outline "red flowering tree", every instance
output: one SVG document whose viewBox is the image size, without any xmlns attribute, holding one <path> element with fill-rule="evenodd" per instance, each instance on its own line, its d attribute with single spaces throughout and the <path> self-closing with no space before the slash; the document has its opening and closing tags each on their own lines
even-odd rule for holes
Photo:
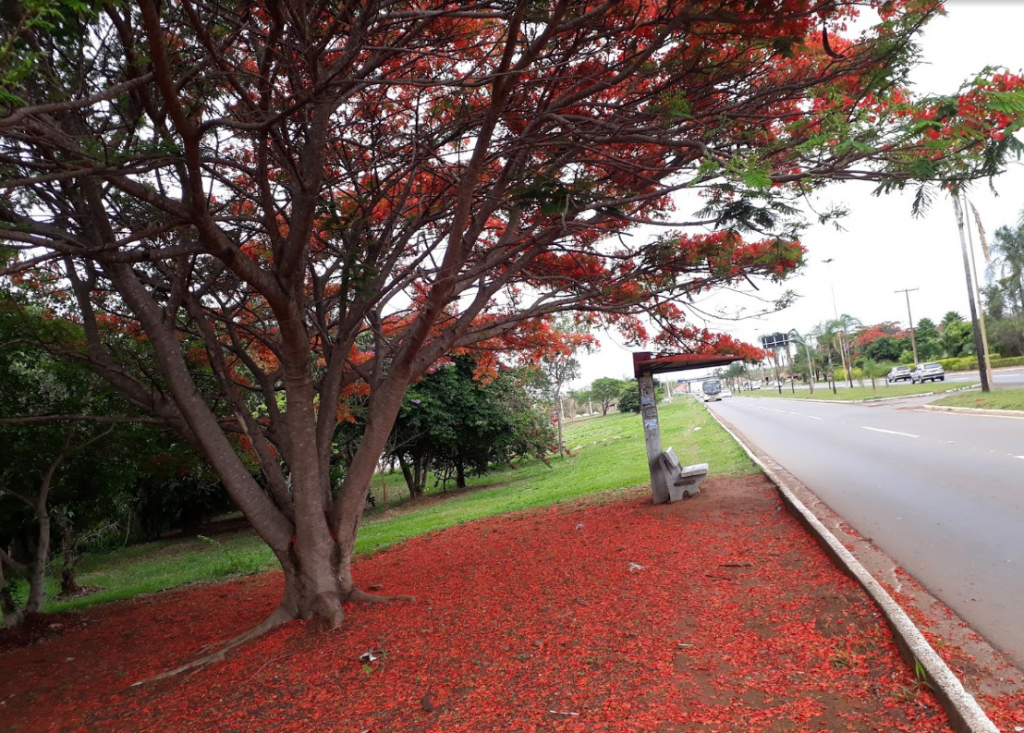
<svg viewBox="0 0 1024 733">
<path fill-rule="evenodd" d="M 943 180 L 939 164 L 949 155 L 963 178 L 991 172 L 1012 143 L 1018 119 L 1010 113 L 1002 135 L 988 134 L 990 99 L 971 109 L 917 107 L 898 87 L 913 58 L 912 37 L 939 8 L 938 0 L 606 0 L 362 0 L 258 0 L 241 4 L 201 0 L 114 2 L 63 3 L 41 23 L 38 5 L 15 7 L 16 22 L 4 21 L 0 77 L 0 237 L 20 253 L 6 270 L 84 326 L 88 343 L 74 352 L 138 405 L 156 414 L 199 446 L 284 570 L 285 590 L 279 607 L 257 631 L 291 618 L 316 616 L 340 624 L 343 600 L 372 599 L 354 585 L 349 568 L 368 485 L 408 384 L 453 350 L 527 350 L 532 357 L 564 349 L 550 323 L 559 314 L 622 330 L 631 339 L 696 351 L 740 348 L 683 323 L 687 299 L 702 290 L 756 276 L 784 278 L 802 261 L 794 198 L 831 179 Z M 366 431 L 339 487 L 330 482 L 332 441 L 347 393 L 367 396 Z M 879 21 L 859 38 L 843 38 L 843 26 L 864 4 L 878 9 Z M 679 191 L 700 192 L 705 202 L 695 217 L 675 216 L 672 195 Z M 656 238 L 632 231 L 651 222 L 666 227 Z M 248 460 L 259 462 L 265 486 L 250 475 Z"/>
</svg>

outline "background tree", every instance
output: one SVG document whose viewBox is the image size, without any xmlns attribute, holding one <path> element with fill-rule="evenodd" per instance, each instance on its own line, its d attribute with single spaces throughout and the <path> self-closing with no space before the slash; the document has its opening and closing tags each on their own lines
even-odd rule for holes
<svg viewBox="0 0 1024 733">
<path fill-rule="evenodd" d="M 801 262 L 795 200 L 829 180 L 853 178 L 897 185 L 993 175 L 1015 145 L 1016 118 L 996 118 L 993 105 L 1015 106 L 1019 78 L 982 74 L 958 95 L 919 105 L 900 87 L 914 59 L 913 36 L 941 6 L 937 0 L 885 3 L 879 23 L 851 42 L 840 36 L 860 2 L 793 0 L 784 14 L 747 2 L 645 3 L 428 2 L 411 8 L 388 0 L 339 3 L 313 0 L 226 7 L 219 3 L 70 3 L 48 25 L 5 24 L 0 72 L 0 235 L 21 253 L 7 273 L 29 278 L 38 298 L 80 320 L 88 343 L 78 353 L 127 398 L 195 442 L 284 570 L 282 603 L 253 634 L 289 619 L 315 616 L 340 624 L 343 600 L 372 600 L 351 579 L 352 552 L 368 488 L 409 384 L 454 350 L 474 346 L 486 354 L 562 347 L 550 338 L 551 318 L 569 312 L 666 348 L 745 354 L 740 345 L 685 324 L 683 308 L 693 293 L 753 276 L 784 277 Z M 672 225 L 671 193 L 682 189 L 703 191 L 702 232 L 668 231 L 656 239 L 620 236 L 641 223 Z M 355 393 L 366 396 L 365 426 L 336 493 L 331 486 L 335 431 Z"/>
<path fill-rule="evenodd" d="M 919 341 L 931 339 L 937 339 L 939 336 L 939 332 L 937 327 L 931 319 L 924 317 L 919 320 L 916 326 L 916 335 Z"/>
<path fill-rule="evenodd" d="M 877 396 L 877 384 L 876 380 L 885 376 L 889 370 L 889 365 L 875 361 L 869 356 L 865 356 L 861 358 L 860 367 L 864 375 L 870 378 L 873 394 Z"/>
<path fill-rule="evenodd" d="M 564 317 L 556 320 L 555 327 L 560 333 L 565 334 L 563 350 L 549 353 L 542 356 L 539 362 L 540 371 L 544 378 L 544 389 L 553 404 L 557 417 L 557 435 L 559 453 L 565 455 L 565 449 L 562 433 L 562 424 L 564 420 L 564 407 L 562 403 L 563 390 L 571 382 L 579 378 L 582 369 L 576 355 L 579 350 L 589 353 L 596 343 L 596 339 L 589 334 L 589 327 L 584 323 L 577 324 Z"/>
<path fill-rule="evenodd" d="M 964 317 L 955 311 L 948 311 L 943 317 L 940 322 L 939 327 L 943 330 L 951 324 L 954 323 L 964 322 Z"/>
<path fill-rule="evenodd" d="M 739 361 L 731 364 L 723 370 L 722 377 L 729 381 L 732 389 L 740 388 L 743 383 L 747 379 L 748 373 L 748 363 Z M 803 348 L 802 342 L 799 342 L 799 347 Z M 793 343 L 798 343 L 795 338 Z"/>
<path fill-rule="evenodd" d="M 29 585 L 23 612 L 38 613 L 46 597 L 45 578 L 56 548 L 61 572 L 61 593 L 70 594 L 76 590 L 75 568 L 82 543 L 116 528 L 132 507 L 128 490 L 137 475 L 139 437 L 128 423 L 134 418 L 120 417 L 128 407 L 86 364 L 52 357 L 42 344 L 60 344 L 82 337 L 76 325 L 51 319 L 9 297 L 0 297 L 0 446 L 0 561 L 6 568 L 5 578 L 20 577 Z M 20 620 L 22 611 L 9 606 L 3 610 L 12 622 Z M 117 440 L 100 452 L 97 445 L 110 438 L 117 428 Z"/>
<path fill-rule="evenodd" d="M 920 359 L 925 361 L 937 358 L 943 354 L 943 348 L 941 340 L 941 336 L 938 328 L 931 319 L 926 317 L 920 319 L 916 327 L 916 335 L 918 351 Z"/>
<path fill-rule="evenodd" d="M 575 406 L 576 414 L 585 413 L 589 415 L 591 412 L 591 395 L 588 388 L 575 389 L 570 392 L 570 396 Z"/>
<path fill-rule="evenodd" d="M 1024 227 L 1009 228 L 1004 226 L 997 230 L 990 246 L 993 259 L 988 272 L 990 283 L 997 287 L 1009 313 L 1018 318 L 1024 316 Z"/>
<path fill-rule="evenodd" d="M 973 330 L 971 324 L 961 320 L 948 323 L 942 332 L 941 340 L 947 356 L 952 357 L 968 356 L 974 354 Z"/>
<path fill-rule="evenodd" d="M 993 321 L 989 329 L 989 338 L 992 350 L 1002 356 L 1024 356 L 1024 318 L 1008 318 Z"/>
<path fill-rule="evenodd" d="M 442 485 L 453 479 L 458 488 L 465 488 L 467 475 L 483 475 L 492 464 L 506 464 L 516 457 L 529 456 L 544 458 L 555 446 L 552 428 L 545 412 L 533 405 L 516 372 L 503 369 L 485 384 L 475 379 L 476 362 L 468 356 L 457 356 L 410 386 L 394 429 L 391 453 L 400 465 L 412 498 L 423 495 L 431 469 Z"/>
<path fill-rule="evenodd" d="M 902 340 L 896 338 L 892 336 L 882 336 L 867 344 L 863 349 L 864 356 L 873 361 L 893 363 L 898 362 L 904 348 Z"/>
<path fill-rule="evenodd" d="M 602 412 L 602 416 L 606 416 L 610 407 L 617 402 L 623 392 L 624 388 L 628 388 L 629 384 L 622 380 L 606 377 L 595 379 L 591 385 L 589 391 L 592 398 L 601 408 Z"/>
<path fill-rule="evenodd" d="M 638 382 L 635 380 L 626 380 L 617 399 L 617 408 L 619 412 L 640 413 L 641 407 Z"/>
</svg>

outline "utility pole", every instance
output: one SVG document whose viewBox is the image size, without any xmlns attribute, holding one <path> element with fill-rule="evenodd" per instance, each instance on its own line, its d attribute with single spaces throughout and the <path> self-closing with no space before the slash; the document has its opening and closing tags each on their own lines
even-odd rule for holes
<svg viewBox="0 0 1024 733">
<path fill-rule="evenodd" d="M 982 392 L 987 393 L 991 391 L 988 375 L 988 371 L 985 367 L 987 361 L 979 324 L 977 308 L 974 295 L 974 285 L 970 262 L 964 230 L 964 217 L 959 195 L 953 195 L 953 201 L 959 232 L 967 285 L 970 310 L 973 328 L 975 348 L 979 363 L 979 373 Z"/>
<path fill-rule="evenodd" d="M 986 371 L 986 381 L 991 385 L 994 380 L 991 367 L 991 362 L 985 320 L 984 310 L 981 306 L 981 291 L 978 283 L 977 268 L 975 263 L 973 241 L 969 225 L 967 228 L 968 246 L 971 267 L 973 274 L 974 294 L 979 306 L 979 312 L 978 316 L 983 350 L 983 358 L 979 355 L 979 371 Z M 982 236 L 980 223 L 978 221 L 976 208 L 974 210 L 975 222 L 979 227 L 979 236 Z M 965 219 L 969 220 L 969 216 L 965 205 L 964 210 Z M 965 198 L 965 204 L 969 201 Z"/>
<path fill-rule="evenodd" d="M 894 291 L 897 293 L 901 292 L 905 293 L 908 312 L 908 316 L 914 361 L 915 365 L 919 362 L 916 346 L 916 343 L 914 327 L 911 311 L 909 297 L 909 292 L 917 291 L 920 288 L 906 289 Z"/>
</svg>

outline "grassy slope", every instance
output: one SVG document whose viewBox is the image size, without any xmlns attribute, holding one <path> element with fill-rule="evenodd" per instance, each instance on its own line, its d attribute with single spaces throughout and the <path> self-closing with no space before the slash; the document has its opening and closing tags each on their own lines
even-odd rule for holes
<svg viewBox="0 0 1024 733">
<path fill-rule="evenodd" d="M 993 389 L 989 394 L 973 391 L 948 396 L 931 404 L 943 406 L 963 407 L 985 409 L 1019 410 L 1024 412 L 1024 388 Z"/>
<path fill-rule="evenodd" d="M 573 456 L 551 459 L 551 468 L 539 461 L 523 461 L 518 466 L 471 480 L 472 491 L 449 494 L 446 501 L 411 505 L 403 512 L 370 512 L 365 516 L 356 547 L 357 554 L 377 551 L 408 538 L 478 518 L 557 503 L 590 494 L 647 485 L 649 480 L 640 416 L 615 413 L 566 425 L 565 438 Z M 66 610 L 133 596 L 191 582 L 204 581 L 270 568 L 275 563 L 269 549 L 250 532 L 242 532 L 216 541 L 197 539 L 149 543 L 83 559 L 79 583 L 102 588 L 95 593 L 66 601 L 48 602 L 47 611 Z M 663 446 L 672 446 L 683 463 L 708 462 L 712 475 L 747 475 L 758 470 L 732 440 L 694 399 L 676 399 L 673 403 L 660 405 Z M 400 476 L 390 477 L 391 497 Z"/>
<path fill-rule="evenodd" d="M 852 401 L 878 398 L 897 397 L 946 392 L 952 390 L 963 389 L 968 386 L 978 386 L 946 382 L 931 382 L 919 385 L 903 383 L 887 385 L 883 379 L 877 381 L 875 391 L 870 386 L 849 388 L 840 386 L 835 394 L 830 390 L 816 386 L 813 396 L 807 389 L 797 389 L 794 395 L 788 387 L 784 387 L 781 396 L 777 389 L 744 391 L 741 396 L 786 398 L 791 399 L 815 399 L 841 401 Z"/>
</svg>

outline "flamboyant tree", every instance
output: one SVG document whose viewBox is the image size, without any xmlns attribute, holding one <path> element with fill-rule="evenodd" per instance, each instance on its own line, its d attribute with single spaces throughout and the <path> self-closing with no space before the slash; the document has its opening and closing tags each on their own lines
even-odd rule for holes
<svg viewBox="0 0 1024 733">
<path fill-rule="evenodd" d="M 913 36 L 941 6 L 938 0 L 359 0 L 343 3 L 313 0 L 11 3 L 0 19 L 0 238 L 18 251 L 17 262 L 6 269 L 58 313 L 81 321 L 86 343 L 66 345 L 66 354 L 88 361 L 110 383 L 198 445 L 285 571 L 281 606 L 254 632 L 290 618 L 317 616 L 339 624 L 344 600 L 372 598 L 356 587 L 349 569 L 369 481 L 409 383 L 453 350 L 474 348 L 480 358 L 512 350 L 536 356 L 562 348 L 551 321 L 561 314 L 676 349 L 755 352 L 684 323 L 685 304 L 696 292 L 755 276 L 783 278 L 802 261 L 794 198 L 835 178 L 886 181 L 892 185 L 994 173 L 1012 143 L 1017 117 L 993 118 L 993 94 L 1014 94 L 1014 80 L 972 82 L 970 108 L 919 105 L 898 87 L 914 59 Z M 366 429 L 338 490 L 330 482 L 333 434 L 352 393 L 367 397 Z M 673 193 L 703 196 L 696 217 L 674 215 Z M 857 37 L 844 37 L 844 25 L 866 7 L 878 17 Z M 658 237 L 633 230 L 650 222 L 665 227 Z M 266 482 L 254 480 L 248 463 L 258 462 Z"/>
</svg>

